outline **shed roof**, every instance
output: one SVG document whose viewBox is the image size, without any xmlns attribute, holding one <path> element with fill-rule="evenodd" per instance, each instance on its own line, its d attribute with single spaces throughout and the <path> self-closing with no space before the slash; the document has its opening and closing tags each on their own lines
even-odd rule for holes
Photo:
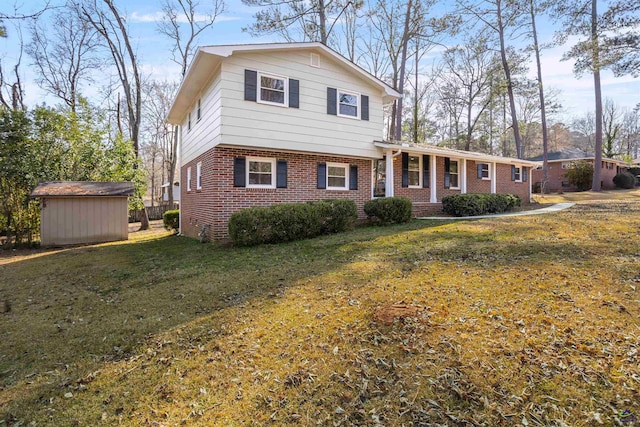
<svg viewBox="0 0 640 427">
<path fill-rule="evenodd" d="M 134 187 L 132 182 L 101 182 L 79 181 L 41 181 L 32 192 L 30 196 L 33 198 L 46 197 L 81 197 L 85 196 L 96 197 L 125 197 L 134 195 Z"/>
</svg>

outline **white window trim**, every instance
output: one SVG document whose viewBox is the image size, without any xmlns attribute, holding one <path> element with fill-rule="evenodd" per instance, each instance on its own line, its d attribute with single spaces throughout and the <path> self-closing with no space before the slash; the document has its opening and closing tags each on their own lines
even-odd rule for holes
<svg viewBox="0 0 640 427">
<path fill-rule="evenodd" d="M 196 166 L 196 188 L 197 190 L 201 190 L 202 188 L 202 162 L 198 162 Z"/>
<path fill-rule="evenodd" d="M 461 167 L 460 163 L 461 163 L 460 159 L 454 159 L 450 158 L 450 166 L 452 161 L 457 163 L 457 171 L 455 174 L 458 178 L 458 185 L 454 187 L 451 183 L 452 182 L 451 178 L 452 172 L 451 174 L 451 169 L 450 167 L 449 175 L 449 179 L 450 185 L 449 189 L 454 190 L 460 190 L 461 175 Z"/>
<path fill-rule="evenodd" d="M 287 108 L 289 107 L 289 78 L 287 77 L 275 74 L 258 71 L 257 74 L 257 95 L 256 99 L 257 103 L 259 103 Z M 271 78 L 284 80 L 284 103 L 280 103 L 264 100 L 261 99 L 262 94 L 261 77 L 267 77 Z"/>
<path fill-rule="evenodd" d="M 266 189 L 276 188 L 277 171 L 276 168 L 276 158 L 251 157 L 247 157 L 245 166 L 246 172 L 246 177 L 245 175 L 246 183 L 246 188 L 261 188 Z M 272 163 L 271 174 L 271 178 L 272 185 L 250 184 L 249 174 L 250 175 L 250 161 L 266 163 Z"/>
<path fill-rule="evenodd" d="M 326 163 L 326 189 L 328 190 L 349 191 L 349 185 L 350 181 L 349 180 L 350 165 L 345 163 Z M 329 167 L 340 167 L 345 169 L 345 187 L 334 187 L 329 185 Z"/>
<path fill-rule="evenodd" d="M 422 188 L 423 176 L 422 177 L 423 171 L 423 166 L 422 161 L 423 163 L 422 155 L 413 155 L 409 153 L 408 156 L 411 157 L 418 157 L 418 162 L 419 160 L 418 167 L 419 177 L 417 185 L 408 185 L 408 188 Z M 408 168 L 408 172 L 412 171 Z"/>
<path fill-rule="evenodd" d="M 482 178 L 481 176 L 481 180 L 490 181 L 491 179 L 492 171 L 491 164 L 489 163 L 480 163 L 487 166 L 488 175 L 485 179 L 484 175 Z"/>
<path fill-rule="evenodd" d="M 189 192 L 192 190 L 191 185 L 191 167 L 187 167 L 187 192 Z"/>
<path fill-rule="evenodd" d="M 201 118 L 202 118 L 201 109 L 201 98 L 199 98 L 197 102 L 197 108 L 196 119 L 196 123 L 200 122 Z"/>
<path fill-rule="evenodd" d="M 342 117 L 358 120 L 360 120 L 361 114 L 361 94 L 353 91 L 340 89 L 338 87 L 336 94 L 336 108 L 337 116 Z M 340 113 L 340 93 L 351 95 L 355 95 L 357 103 L 356 106 L 357 113 L 356 116 L 348 115 Z"/>
<path fill-rule="evenodd" d="M 187 128 L 188 132 L 190 132 L 192 128 L 192 116 L 191 118 L 192 113 L 191 110 L 188 114 L 187 123 Z"/>
<path fill-rule="evenodd" d="M 515 171 L 516 179 L 515 178 L 514 182 L 523 182 L 522 179 L 522 173 L 523 167 L 521 166 L 517 166 L 517 165 L 515 166 L 516 172 Z"/>
<path fill-rule="evenodd" d="M 561 164 L 561 169 L 566 170 L 566 169 L 570 169 L 573 165 L 573 162 L 569 161 L 563 161 Z M 539 168 L 542 169 L 542 167 Z"/>
</svg>

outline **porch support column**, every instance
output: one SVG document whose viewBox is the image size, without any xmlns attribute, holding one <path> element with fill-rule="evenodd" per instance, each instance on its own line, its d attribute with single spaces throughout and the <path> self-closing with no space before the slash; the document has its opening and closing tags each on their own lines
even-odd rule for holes
<svg viewBox="0 0 640 427">
<path fill-rule="evenodd" d="M 462 166 L 461 175 L 462 175 L 461 180 L 461 184 L 460 188 L 461 194 L 466 194 L 467 192 L 467 160 L 463 158 L 464 159 L 461 159 Z"/>
<path fill-rule="evenodd" d="M 430 158 L 431 165 L 430 166 L 430 175 L 431 173 L 430 182 L 430 203 L 437 203 L 437 173 L 436 169 L 437 161 L 437 155 L 431 155 Z"/>
<path fill-rule="evenodd" d="M 497 170 L 497 163 L 494 162 L 490 164 L 492 169 L 490 172 L 491 182 L 490 180 L 491 186 L 491 193 L 494 194 L 496 193 Z"/>
<path fill-rule="evenodd" d="M 385 172 L 385 197 L 394 197 L 394 181 L 393 158 L 393 149 L 387 149 L 385 153 L 386 157 Z"/>
</svg>

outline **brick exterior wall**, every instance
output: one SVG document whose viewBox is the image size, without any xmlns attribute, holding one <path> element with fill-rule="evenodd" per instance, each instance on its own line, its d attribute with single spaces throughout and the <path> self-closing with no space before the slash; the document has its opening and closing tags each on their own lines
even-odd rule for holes
<svg viewBox="0 0 640 427">
<path fill-rule="evenodd" d="M 564 176 L 566 169 L 562 169 L 562 165 L 563 161 L 548 161 L 549 171 L 549 178 L 548 187 L 551 192 L 566 191 L 577 191 L 576 187 L 572 185 L 562 187 L 562 182 L 567 180 Z M 608 170 L 605 166 L 601 170 L 601 177 L 602 189 L 607 190 L 614 189 L 615 187 L 613 180 L 614 176 L 620 171 L 620 167 L 616 164 L 613 164 L 613 168 Z M 543 179 L 543 173 L 542 169 L 537 169 L 532 172 L 533 179 L 533 183 L 541 183 Z M 593 160 L 588 161 L 593 164 Z M 623 167 L 622 170 L 627 169 Z"/>
<path fill-rule="evenodd" d="M 529 191 L 530 187 L 531 171 L 531 167 L 523 168 L 527 170 L 527 182 L 517 182 L 511 181 L 511 165 L 505 164 L 497 164 L 496 179 L 496 193 L 519 195 L 522 200 L 522 204 L 525 205 L 530 203 L 530 195 Z"/>
<path fill-rule="evenodd" d="M 208 237 L 215 240 L 223 240 L 228 238 L 228 220 L 234 212 L 251 206 L 268 206 L 276 204 L 310 201 L 334 198 L 350 198 L 356 202 L 359 218 L 366 218 L 362 207 L 366 201 L 371 199 L 372 189 L 372 160 L 297 153 L 289 153 L 233 148 L 224 148 L 216 147 L 183 166 L 181 170 L 181 210 L 181 220 L 182 234 L 196 238 L 203 224 L 209 225 Z M 234 187 L 234 161 L 235 157 L 264 157 L 287 161 L 287 188 L 261 189 L 241 187 Z M 358 166 L 358 190 L 335 190 L 317 189 L 317 165 L 320 162 L 344 163 Z M 202 190 L 196 190 L 196 164 L 202 161 Z M 187 192 L 187 167 L 191 167 L 192 190 Z"/>
</svg>

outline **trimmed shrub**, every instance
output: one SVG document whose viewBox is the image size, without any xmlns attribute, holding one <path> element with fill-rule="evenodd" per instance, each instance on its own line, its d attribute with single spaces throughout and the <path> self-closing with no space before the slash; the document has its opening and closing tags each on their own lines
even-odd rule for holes
<svg viewBox="0 0 640 427">
<path fill-rule="evenodd" d="M 354 200 L 326 200 L 317 202 L 282 204 L 267 207 L 256 207 L 240 210 L 232 215 L 228 224 L 229 235 L 234 243 L 241 246 L 249 246 L 267 243 L 276 243 L 309 238 L 324 234 L 341 232 L 353 227 L 357 218 L 357 209 Z"/>
<path fill-rule="evenodd" d="M 564 174 L 570 184 L 576 186 L 578 191 L 588 191 L 592 186 L 592 184 L 594 169 L 593 165 L 589 162 L 583 160 L 574 163 Z"/>
<path fill-rule="evenodd" d="M 167 210 L 163 216 L 163 222 L 165 229 L 170 230 L 179 231 L 179 220 L 180 210 Z"/>
<path fill-rule="evenodd" d="M 353 229 L 357 218 L 357 207 L 354 201 L 349 199 L 329 199 L 315 202 L 308 202 L 317 209 L 320 221 L 320 234 L 331 234 Z"/>
<path fill-rule="evenodd" d="M 405 223 L 411 220 L 412 214 L 412 204 L 411 200 L 405 197 L 397 196 L 399 197 L 389 197 L 374 199 L 366 202 L 364 206 L 364 211 L 369 218 L 382 225 L 398 223 Z"/>
<path fill-rule="evenodd" d="M 628 172 L 623 172 L 614 176 L 613 181 L 617 188 L 630 189 L 635 188 L 636 180 L 635 176 Z"/>
<path fill-rule="evenodd" d="M 521 206 L 521 200 L 519 196 L 511 194 L 458 194 L 443 197 L 442 202 L 444 212 L 455 216 L 474 216 L 492 213 L 500 213 L 509 211 L 516 207 Z"/>
</svg>

